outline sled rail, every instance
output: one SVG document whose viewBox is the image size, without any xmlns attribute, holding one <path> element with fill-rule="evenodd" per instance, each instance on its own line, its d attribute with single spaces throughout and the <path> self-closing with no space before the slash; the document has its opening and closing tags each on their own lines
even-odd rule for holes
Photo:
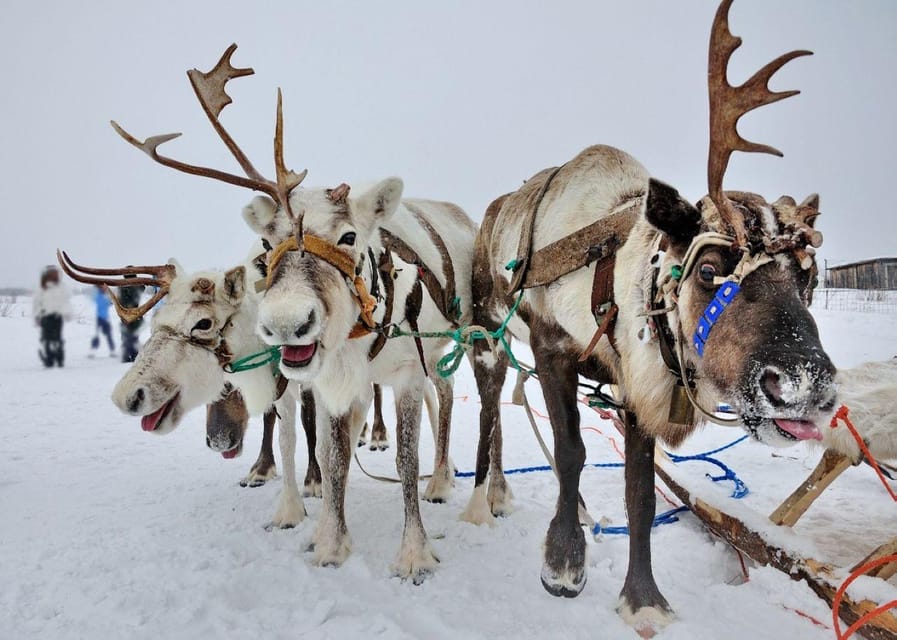
<svg viewBox="0 0 897 640">
<path fill-rule="evenodd" d="M 786 546 L 764 536 L 753 529 L 741 519 L 727 513 L 692 494 L 683 484 L 674 479 L 673 463 L 659 450 L 655 456 L 655 471 L 672 492 L 703 522 L 706 527 L 757 562 L 780 570 L 796 580 L 804 580 L 813 591 L 831 607 L 839 584 L 847 577 L 849 571 L 809 558 L 803 558 L 786 550 Z M 866 622 L 856 633 L 870 640 L 897 640 L 897 618 L 891 611 L 886 611 Z M 846 624 L 851 625 L 864 615 L 876 609 L 881 604 L 866 599 L 855 601 L 845 594 L 841 602 L 839 616 Z M 880 557 L 893 551 L 897 546 L 897 539 L 878 548 L 869 557 Z M 894 564 L 887 565 L 873 577 L 881 579 L 893 574 L 897 569 Z M 893 599 L 897 599 L 897 588 L 895 594 Z"/>
</svg>

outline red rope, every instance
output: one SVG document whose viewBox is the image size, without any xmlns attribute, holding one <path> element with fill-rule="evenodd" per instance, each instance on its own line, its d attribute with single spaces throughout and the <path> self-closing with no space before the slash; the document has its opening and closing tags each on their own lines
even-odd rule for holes
<svg viewBox="0 0 897 640">
<path fill-rule="evenodd" d="M 850 575 L 838 589 L 833 600 L 832 607 L 833 622 L 837 640 L 846 640 L 861 627 L 873 618 L 897 606 L 897 600 L 881 605 L 863 615 L 844 632 L 841 631 L 839 612 L 840 606 L 848 586 L 860 576 L 879 566 L 897 561 L 897 555 L 888 555 L 866 563 L 861 566 Z"/>
<path fill-rule="evenodd" d="M 889 610 L 897 607 L 897 600 L 881 605 L 863 615 L 845 631 L 841 632 L 839 612 L 842 600 L 849 585 L 859 577 L 877 567 L 897 561 L 897 555 L 888 555 L 865 563 L 850 574 L 837 590 L 832 603 L 832 613 L 835 633 L 837 640 L 846 640 L 860 628 L 872 619 Z M 893 500 L 897 502 L 897 497 L 863 439 L 859 434 L 848 416 L 849 410 L 846 406 L 842 405 L 831 420 L 830 427 L 836 429 L 839 420 L 843 422 L 857 442 L 866 458 L 877 474 L 883 485 Z"/>
<path fill-rule="evenodd" d="M 866 458 L 875 471 L 886 490 L 894 501 L 897 502 L 897 494 L 891 487 L 877 462 L 872 455 L 867 445 L 863 439 L 859 434 L 848 416 L 849 410 L 844 404 L 837 411 L 830 424 L 830 428 L 836 428 L 838 420 L 842 420 L 858 444 Z"/>
<path fill-rule="evenodd" d="M 822 628 L 827 629 L 831 628 L 814 617 L 800 610 L 789 607 L 783 604 L 782 607 L 787 610 L 792 612 L 808 620 L 814 624 Z"/>
</svg>

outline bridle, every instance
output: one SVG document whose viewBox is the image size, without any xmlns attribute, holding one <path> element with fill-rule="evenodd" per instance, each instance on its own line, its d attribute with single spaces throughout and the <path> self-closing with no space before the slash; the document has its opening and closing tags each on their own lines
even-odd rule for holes
<svg viewBox="0 0 897 640">
<path fill-rule="evenodd" d="M 302 237 L 302 250 L 294 234 L 274 248 L 268 263 L 266 286 L 270 288 L 280 263 L 284 256 L 291 251 L 300 251 L 311 255 L 334 267 L 344 276 L 359 310 L 359 317 L 348 336 L 349 339 L 359 338 L 369 334 L 376 329 L 377 325 L 373 318 L 373 312 L 377 302 L 369 292 L 362 276 L 363 258 L 357 264 L 351 254 L 323 238 L 305 233 Z"/>
</svg>

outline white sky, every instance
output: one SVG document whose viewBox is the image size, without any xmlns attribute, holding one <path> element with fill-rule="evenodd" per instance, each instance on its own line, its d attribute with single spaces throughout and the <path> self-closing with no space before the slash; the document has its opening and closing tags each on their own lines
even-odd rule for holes
<svg viewBox="0 0 897 640">
<path fill-rule="evenodd" d="M 276 86 L 284 88 L 286 164 L 295 169 L 309 168 L 308 185 L 327 185 L 399 175 L 405 180 L 405 195 L 455 201 L 478 221 L 489 202 L 544 167 L 562 163 L 592 143 L 620 146 L 694 202 L 705 193 L 707 131 L 706 48 L 716 1 L 631 0 L 627 2 L 557 0 L 337 2 L 156 1 L 139 3 L 87 0 L 82 2 L 5 0 L 0 25 L 0 57 L 5 64 L 0 115 L 1 286 L 35 286 L 41 266 L 53 262 L 56 246 L 67 250 L 76 261 L 97 266 L 160 263 L 174 255 L 189 269 L 230 266 L 243 258 L 253 238 L 238 214 L 252 192 L 164 168 L 118 138 L 107 122 L 113 118 L 138 138 L 179 131 L 185 136 L 162 147 L 163 153 L 192 163 L 241 172 L 202 114 L 184 73 L 188 68 L 210 69 L 231 41 L 239 45 L 233 64 L 255 68 L 256 75 L 228 83 L 233 102 L 220 119 L 264 175 L 273 176 L 272 137 Z M 894 169 L 897 44 L 897 3 L 892 0 L 737 0 L 730 14 L 731 31 L 745 39 L 730 67 L 730 80 L 738 84 L 772 58 L 790 49 L 809 48 L 816 55 L 791 62 L 773 79 L 773 90 L 800 89 L 803 94 L 747 115 L 739 127 L 745 138 L 778 147 L 786 157 L 735 154 L 727 174 L 725 188 L 755 191 L 771 200 L 786 192 L 800 200 L 813 191 L 821 194 L 822 257 L 832 262 L 897 255 L 897 219 L 890 192 Z"/>
</svg>

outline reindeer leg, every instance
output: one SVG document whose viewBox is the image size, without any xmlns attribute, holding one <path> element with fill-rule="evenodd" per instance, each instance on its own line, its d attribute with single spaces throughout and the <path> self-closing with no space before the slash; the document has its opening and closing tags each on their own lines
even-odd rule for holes
<svg viewBox="0 0 897 640">
<path fill-rule="evenodd" d="M 321 470 L 316 455 L 316 417 L 314 397 L 312 391 L 302 391 L 301 396 L 301 421 L 306 438 L 308 457 L 307 471 L 304 482 L 303 496 L 320 498 L 322 494 L 322 481 Z"/>
<path fill-rule="evenodd" d="M 495 471 L 496 467 L 503 483 L 504 477 L 501 468 L 501 432 L 500 395 L 506 375 L 508 364 L 507 354 L 502 350 L 490 351 L 486 342 L 481 340 L 475 342 L 473 350 L 473 366 L 478 392 L 481 402 L 474 492 L 459 519 L 475 524 L 494 524 L 494 511 L 490 506 L 486 483 L 487 476 L 491 465 L 493 473 L 492 483 L 497 482 Z M 510 505 L 502 504 L 498 514 L 505 513 Z M 505 496 L 510 493 L 506 489 Z"/>
<path fill-rule="evenodd" d="M 296 479 L 295 457 L 296 443 L 296 402 L 292 396 L 286 396 L 275 402 L 276 411 L 280 416 L 279 442 L 283 469 L 283 486 L 273 520 L 271 525 L 281 528 L 291 528 L 300 523 L 306 517 L 306 512 Z"/>
<path fill-rule="evenodd" d="M 673 620 L 674 613 L 656 585 L 652 570 L 650 539 L 656 504 L 654 488 L 654 454 L 655 438 L 646 435 L 638 428 L 637 416 L 627 411 L 624 415 L 625 429 L 625 500 L 629 530 L 629 564 L 617 610 L 621 617 L 643 637 L 651 637 L 658 630 Z"/>
<path fill-rule="evenodd" d="M 397 439 L 397 468 L 401 481 L 404 501 L 405 521 L 400 550 L 393 568 L 394 575 L 403 579 L 411 579 L 415 585 L 421 584 L 435 569 L 439 561 L 431 548 L 421 517 L 418 490 L 419 463 L 418 450 L 421 415 L 421 400 L 422 390 L 418 385 L 396 391 Z"/>
<path fill-rule="evenodd" d="M 554 436 L 556 468 L 559 481 L 559 495 L 555 515 L 550 523 L 544 544 L 541 580 L 544 588 L 554 596 L 575 597 L 583 590 L 586 581 L 585 564 L 586 545 L 585 537 L 579 522 L 579 487 L 580 475 L 585 459 L 585 449 L 580 430 L 580 418 L 576 394 L 578 377 L 575 361 L 566 354 L 558 352 L 556 345 L 548 343 L 550 338 L 542 340 L 534 330 L 532 344 L 537 371 L 543 372 L 539 379 L 547 407 Z"/>
<path fill-rule="evenodd" d="M 451 493 L 454 482 L 454 466 L 448 455 L 453 401 L 453 382 L 436 374 L 430 378 L 435 386 L 438 397 L 438 427 L 435 434 L 435 449 L 434 470 L 422 497 L 426 500 L 435 503 L 444 503 Z M 430 383 L 425 383 L 428 392 Z"/>
<path fill-rule="evenodd" d="M 380 385 L 373 385 L 374 397 L 374 418 L 371 433 L 370 450 L 378 450 L 382 451 L 388 449 L 389 445 L 388 439 L 388 435 L 382 413 L 382 391 Z"/>
<path fill-rule="evenodd" d="M 351 427 L 355 413 L 360 416 L 362 423 L 364 412 L 350 410 L 346 414 L 334 416 L 324 409 L 324 405 L 316 400 L 316 422 L 318 431 L 316 456 L 321 467 L 322 475 L 322 509 L 312 541 L 313 563 L 319 566 L 340 566 L 347 558 L 351 551 L 351 541 L 345 519 L 345 495 L 349 468 L 352 452 L 352 435 L 359 432 Z"/>
<path fill-rule="evenodd" d="M 266 481 L 274 478 L 277 474 L 276 465 L 273 450 L 273 436 L 276 417 L 276 412 L 272 406 L 265 411 L 263 418 L 263 438 L 258 457 L 250 469 L 248 475 L 239 482 L 242 487 L 258 487 L 264 485 Z"/>
</svg>

